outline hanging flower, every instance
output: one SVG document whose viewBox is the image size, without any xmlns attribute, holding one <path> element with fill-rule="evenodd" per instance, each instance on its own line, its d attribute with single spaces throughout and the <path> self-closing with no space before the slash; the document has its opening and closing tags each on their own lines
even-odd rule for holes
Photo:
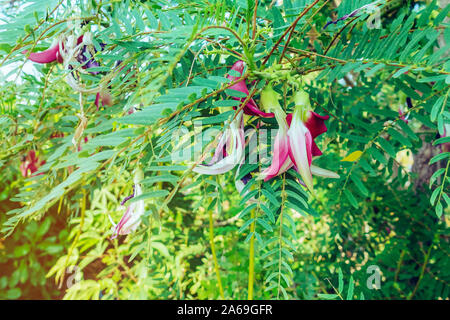
<svg viewBox="0 0 450 320">
<path fill-rule="evenodd" d="M 313 156 L 320 156 L 322 153 L 315 143 L 314 139 L 319 135 L 327 131 L 324 122 L 329 116 L 321 116 L 314 112 L 310 108 L 309 97 L 307 93 L 302 90 L 297 92 L 294 96 L 294 101 L 295 105 L 293 114 L 286 116 L 278 102 L 278 94 L 269 87 L 264 90 L 261 96 L 262 102 L 264 105 L 268 104 L 271 109 L 275 111 L 275 116 L 279 125 L 279 131 L 275 139 L 271 166 L 262 172 L 259 178 L 267 181 L 276 176 L 285 172 L 293 167 L 297 170 L 302 178 L 304 185 L 313 192 L 312 174 L 329 178 L 340 178 L 336 173 L 312 165 Z"/>
<path fill-rule="evenodd" d="M 55 62 L 62 63 L 64 62 L 63 56 L 61 54 L 61 50 L 64 50 L 64 42 L 58 39 L 56 44 L 46 50 L 39 52 L 33 52 L 29 54 L 28 59 L 34 62 L 43 64 Z M 77 38 L 77 43 L 78 45 L 83 42 L 83 35 Z M 29 51 L 26 50 L 21 53 L 25 54 Z"/>
<path fill-rule="evenodd" d="M 264 88 L 261 94 L 260 102 L 263 108 L 268 111 L 273 112 L 278 123 L 278 131 L 274 141 L 274 145 L 271 165 L 262 172 L 260 177 L 264 177 L 266 181 L 278 175 L 280 171 L 284 170 L 283 172 L 287 170 L 284 166 L 289 154 L 289 146 L 287 133 L 289 128 L 286 119 L 286 115 L 284 111 L 281 107 L 278 101 L 278 94 L 274 91 L 270 85 L 269 85 Z"/>
<path fill-rule="evenodd" d="M 59 43 L 58 43 L 46 50 L 39 52 L 33 52 L 29 54 L 28 59 L 34 62 L 43 64 L 52 62 L 57 61 L 58 63 L 62 63 L 62 57 L 60 56 L 59 49 Z M 23 51 L 24 55 L 25 54 L 29 51 Z"/>
<path fill-rule="evenodd" d="M 111 217 L 109 217 L 111 222 L 113 225 L 113 231 L 114 233 L 111 239 L 115 238 L 119 235 L 125 235 L 135 231 L 141 223 L 141 218 L 145 212 L 145 207 L 144 200 L 138 200 L 138 201 L 131 203 L 127 208 L 124 214 L 120 220 L 118 224 L 115 224 Z M 129 200 L 142 194 L 142 190 L 141 186 L 139 182 L 142 180 L 144 175 L 142 169 L 137 169 L 137 170 L 134 176 L 134 181 L 133 194 L 125 198 L 121 203 L 122 206 Z"/>
<path fill-rule="evenodd" d="M 22 172 L 23 177 L 34 176 L 33 174 L 37 171 L 39 167 L 46 163 L 45 159 L 39 162 L 39 158 L 36 155 L 36 154 L 35 150 L 30 150 L 23 160 L 20 166 L 21 174 Z M 39 173 L 42 174 L 44 173 Z"/>
<path fill-rule="evenodd" d="M 254 100 L 250 99 L 244 107 L 243 110 L 245 114 L 253 116 L 259 116 L 269 118 L 275 117 L 273 113 L 266 113 L 259 109 Z M 243 93 L 248 96 L 249 92 L 245 80 L 243 80 L 231 86 L 229 89 L 235 90 Z M 242 75 L 244 68 L 244 61 L 238 61 L 234 63 L 231 69 L 232 70 L 239 73 L 242 77 Z M 232 82 L 237 80 L 241 77 L 230 75 L 227 75 L 227 78 L 231 80 Z M 246 98 L 231 97 L 235 100 L 239 100 L 242 102 L 246 100 Z"/>
<path fill-rule="evenodd" d="M 227 172 L 233 169 L 236 165 L 241 163 L 244 155 L 245 144 L 243 122 L 243 114 L 241 110 L 234 120 L 231 121 L 230 128 L 227 128 L 220 138 L 213 157 L 211 161 L 207 164 L 200 164 L 194 167 L 192 171 L 202 174 L 215 175 Z"/>
<path fill-rule="evenodd" d="M 28 58 L 32 61 L 38 63 L 50 63 L 56 61 L 59 63 L 63 63 L 65 69 L 70 70 L 66 77 L 66 82 L 76 91 L 88 93 L 96 93 L 95 106 L 96 104 L 98 110 L 100 106 L 100 101 L 102 106 L 106 105 L 110 106 L 113 104 L 111 96 L 109 92 L 99 87 L 87 89 L 79 83 L 78 77 L 71 63 L 75 61 L 80 64 L 82 70 L 87 70 L 88 73 L 95 75 L 99 74 L 99 71 L 89 69 L 101 66 L 94 58 L 94 54 L 98 53 L 92 42 L 92 35 L 89 31 L 84 34 L 78 37 L 76 41 L 72 35 L 58 40 L 57 44 L 46 50 L 41 52 L 31 53 Z M 105 48 L 105 43 L 100 43 L 101 50 Z"/>
<path fill-rule="evenodd" d="M 400 119 L 407 124 L 409 123 L 408 117 L 409 119 L 409 114 L 405 115 L 405 113 L 403 111 L 402 107 L 399 107 L 398 111 L 399 115 L 399 119 Z"/>
<path fill-rule="evenodd" d="M 305 91 L 301 90 L 294 95 L 294 101 L 295 105 L 291 123 L 288 131 L 289 147 L 289 157 L 295 167 L 301 176 L 303 181 L 308 189 L 313 192 L 312 174 L 330 178 L 339 178 L 338 174 L 312 165 L 312 160 L 313 156 L 320 156 L 322 153 L 315 143 L 314 140 L 317 136 L 327 131 L 324 121 L 329 117 L 321 116 L 311 110 L 309 96 Z"/>
<path fill-rule="evenodd" d="M 98 111 L 99 110 L 100 104 L 101 101 L 102 106 L 109 105 L 107 106 L 111 106 L 113 105 L 112 98 L 109 92 L 105 91 L 101 91 L 96 94 L 95 104 L 97 108 Z"/>
</svg>

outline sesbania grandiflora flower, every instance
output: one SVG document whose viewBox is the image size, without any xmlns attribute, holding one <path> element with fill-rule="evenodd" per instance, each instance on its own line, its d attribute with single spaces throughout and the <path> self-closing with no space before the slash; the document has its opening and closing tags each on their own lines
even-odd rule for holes
<svg viewBox="0 0 450 320">
<path fill-rule="evenodd" d="M 275 117 L 273 113 L 266 113 L 259 109 L 254 100 L 251 98 L 243 108 L 244 114 L 254 116 L 259 116 L 267 118 Z M 248 96 L 249 92 L 245 80 L 242 80 L 231 86 L 229 89 L 235 90 L 243 93 Z M 239 73 L 241 76 L 244 69 L 244 61 L 238 61 L 233 64 L 231 70 Z M 232 75 L 227 75 L 227 78 L 231 80 L 232 82 L 238 80 L 240 77 Z M 231 97 L 235 100 L 239 100 L 242 102 L 246 100 L 246 98 Z"/>
<path fill-rule="evenodd" d="M 297 91 L 293 98 L 295 104 L 293 114 L 286 115 L 282 109 L 278 102 L 278 94 L 272 88 L 268 86 L 263 91 L 261 95 L 261 103 L 265 109 L 273 111 L 279 126 L 279 130 L 275 138 L 271 165 L 260 174 L 259 179 L 269 180 L 274 177 L 285 172 L 292 167 L 296 169 L 302 178 L 304 185 L 312 192 L 313 188 L 312 174 L 324 177 L 333 178 L 340 178 L 336 173 L 312 165 L 313 156 L 320 156 L 322 153 L 315 143 L 313 139 L 327 130 L 323 120 L 328 119 L 328 116 L 321 116 L 311 110 L 308 94 L 302 90 Z"/>
<path fill-rule="evenodd" d="M 113 231 L 114 233 L 111 239 L 115 238 L 119 235 L 125 235 L 131 233 L 137 229 L 141 222 L 141 218 L 145 212 L 144 200 L 140 200 L 130 203 L 125 212 L 120 220 L 118 224 L 115 224 L 110 217 L 111 222 L 113 225 Z M 140 183 L 144 176 L 144 174 L 142 170 L 138 168 L 135 173 L 134 178 L 134 190 L 132 195 L 125 198 L 121 203 L 122 206 L 129 200 L 142 194 L 142 189 Z"/>
<path fill-rule="evenodd" d="M 44 64 L 45 63 L 50 63 L 56 61 L 59 63 L 62 63 L 62 58 L 59 51 L 59 42 L 54 45 L 50 47 L 50 48 L 40 52 L 33 52 L 29 54 L 28 58 L 32 61 L 38 63 Z M 27 51 L 22 52 L 27 54 Z"/>
<path fill-rule="evenodd" d="M 295 104 L 290 127 L 288 131 L 289 147 L 289 157 L 295 167 L 299 173 L 307 188 L 312 192 L 313 188 L 312 174 L 330 178 L 340 178 L 337 174 L 328 170 L 316 167 L 312 165 L 312 159 L 313 155 L 321 155 L 322 153 L 314 142 L 314 138 L 327 131 L 324 121 L 329 117 L 321 116 L 311 110 L 309 96 L 304 90 L 298 90 L 295 94 L 293 98 Z"/>
<path fill-rule="evenodd" d="M 96 75 L 100 72 L 90 68 L 96 68 L 100 67 L 100 63 L 93 58 L 97 51 L 93 44 L 92 39 L 92 34 L 87 32 L 75 39 L 74 35 L 65 36 L 61 35 L 57 40 L 56 44 L 46 50 L 39 52 L 30 53 L 28 58 L 32 61 L 38 63 L 50 63 L 55 61 L 63 64 L 64 68 L 68 71 L 66 78 L 66 82 L 76 91 L 88 93 L 96 93 L 95 103 L 98 111 L 100 104 L 109 106 L 113 105 L 111 96 L 107 90 L 100 87 L 92 88 L 87 88 L 79 82 L 79 77 L 75 71 L 73 65 L 82 65 L 77 71 Z M 101 50 L 105 48 L 105 44 L 100 43 Z"/>
<path fill-rule="evenodd" d="M 259 178 L 264 178 L 266 181 L 278 175 L 283 168 L 284 163 L 285 164 L 289 154 L 289 148 L 287 132 L 289 128 L 286 119 L 286 114 L 278 102 L 278 93 L 275 92 L 270 85 L 267 85 L 261 93 L 261 97 L 260 102 L 264 110 L 274 113 L 274 114 L 279 126 L 277 134 L 275 138 L 274 143 L 271 165 L 262 172 Z"/>
<path fill-rule="evenodd" d="M 243 113 L 241 110 L 234 120 L 231 121 L 229 128 L 226 128 L 220 139 L 215 151 L 213 158 L 209 164 L 200 164 L 194 167 L 192 171 L 202 174 L 215 175 L 227 172 L 233 169 L 236 165 L 240 164 L 244 156 L 245 144 L 243 122 Z"/>
<path fill-rule="evenodd" d="M 36 154 L 35 150 L 30 150 L 27 154 L 22 160 L 20 167 L 21 172 L 24 177 L 33 176 L 36 171 L 38 171 L 39 167 L 46 163 L 45 160 L 39 161 L 39 159 L 36 155 Z"/>
</svg>

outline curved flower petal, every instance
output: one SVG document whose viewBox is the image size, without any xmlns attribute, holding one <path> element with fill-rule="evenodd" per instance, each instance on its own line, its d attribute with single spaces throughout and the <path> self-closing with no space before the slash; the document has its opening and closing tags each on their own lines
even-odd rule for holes
<svg viewBox="0 0 450 320">
<path fill-rule="evenodd" d="M 265 180 L 266 182 L 273 178 L 286 172 L 291 168 L 294 166 L 294 165 L 289 156 L 288 156 L 279 170 L 276 174 L 268 175 L 264 178 L 264 182 Z"/>
<path fill-rule="evenodd" d="M 307 127 L 310 132 L 313 139 L 327 131 L 327 128 L 324 121 L 329 119 L 329 116 L 322 116 L 313 111 L 309 111 L 305 122 L 305 126 Z"/>
<path fill-rule="evenodd" d="M 282 134 L 279 130 L 275 139 L 272 160 L 271 165 L 267 168 L 261 173 L 261 178 L 265 179 L 269 176 L 274 176 L 278 175 L 280 170 L 288 157 L 289 153 L 288 141 L 286 133 Z"/>
<path fill-rule="evenodd" d="M 313 140 L 312 143 L 312 156 L 319 156 L 323 154 L 316 144 L 314 140 L 316 137 L 327 131 L 327 128 L 324 121 L 329 119 L 329 116 L 322 116 L 317 113 L 310 110 L 309 95 L 305 91 L 301 90 L 296 93 L 294 97 L 294 101 L 297 107 L 302 109 L 301 114 L 303 117 L 302 121 L 311 134 Z M 288 124 L 290 127 L 292 120 L 292 114 L 288 114 L 287 119 Z"/>
<path fill-rule="evenodd" d="M 289 130 L 288 129 L 289 147 L 289 155 L 293 163 L 296 167 L 304 182 L 307 188 L 312 192 L 313 190 L 313 186 L 312 175 L 310 167 L 312 159 L 312 142 L 313 140 L 311 134 L 304 124 L 300 121 L 297 110 L 296 110 L 293 117 L 293 121 Z"/>
<path fill-rule="evenodd" d="M 314 165 L 311 165 L 311 171 L 313 175 L 315 175 L 327 178 L 332 178 L 339 179 L 340 177 L 338 174 L 329 170 L 318 167 Z"/>
<path fill-rule="evenodd" d="M 59 52 L 59 44 L 57 44 L 52 47 L 46 50 L 39 52 L 34 52 L 30 53 L 29 57 L 27 58 L 34 62 L 43 64 L 45 63 L 49 63 L 53 62 L 57 60 L 59 61 L 60 57 Z"/>
<path fill-rule="evenodd" d="M 275 117 L 273 113 L 266 113 L 259 109 L 256 103 L 253 99 L 250 99 L 243 109 L 244 113 L 248 115 L 255 116 L 259 116 L 269 118 Z M 228 88 L 234 90 L 244 93 L 248 96 L 249 92 L 245 80 L 242 80 L 235 84 Z M 231 70 L 238 72 L 242 77 L 242 73 L 244 69 L 244 61 L 238 61 L 233 64 Z M 239 79 L 237 76 L 227 75 L 227 78 L 231 80 L 231 81 L 235 81 Z M 246 100 L 246 98 L 232 97 L 232 99 L 241 101 L 242 102 Z"/>
<path fill-rule="evenodd" d="M 202 174 L 215 175 L 224 173 L 230 171 L 238 164 L 240 164 L 244 155 L 245 142 L 244 138 L 242 112 L 231 122 L 230 127 L 221 138 L 215 152 L 214 160 L 218 160 L 218 155 L 216 158 L 216 153 L 220 153 L 223 152 L 224 146 L 223 141 L 227 141 L 228 146 L 227 147 L 226 156 L 222 159 L 213 164 L 204 165 L 200 164 L 194 167 L 192 171 Z"/>
<path fill-rule="evenodd" d="M 125 235 L 130 233 L 136 230 L 140 223 L 142 215 L 145 213 L 145 205 L 143 200 L 139 200 L 139 201 L 131 203 L 117 225 L 114 226 L 114 233 L 111 239 L 115 238 L 119 235 Z M 135 183 L 134 188 L 135 191 L 133 197 L 141 195 L 142 191 L 141 186 L 137 183 Z"/>
<path fill-rule="evenodd" d="M 277 94 L 268 86 L 261 95 L 261 101 L 265 104 L 269 104 L 266 109 L 273 111 L 277 120 L 279 128 L 277 134 L 275 138 L 271 165 L 262 172 L 259 179 L 263 179 L 266 181 L 279 174 L 289 155 L 289 143 L 287 133 L 288 129 L 288 125 L 286 121 L 286 115 L 279 104 L 277 98 Z"/>
<path fill-rule="evenodd" d="M 113 104 L 111 96 L 108 92 L 103 92 L 99 91 L 101 92 L 97 92 L 95 102 L 96 107 L 97 105 L 97 110 L 99 109 L 100 105 L 100 99 L 101 101 L 102 106 L 109 105 L 107 106 L 112 106 Z"/>
<path fill-rule="evenodd" d="M 208 165 L 212 165 L 216 163 L 225 157 L 226 157 L 227 153 L 226 148 L 227 140 L 229 140 L 226 134 L 222 134 L 222 135 L 217 146 L 214 154 L 211 160 L 208 164 Z"/>
</svg>

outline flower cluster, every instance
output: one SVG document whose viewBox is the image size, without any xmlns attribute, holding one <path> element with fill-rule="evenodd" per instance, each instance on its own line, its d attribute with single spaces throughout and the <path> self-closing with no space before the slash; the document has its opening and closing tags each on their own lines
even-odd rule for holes
<svg viewBox="0 0 450 320">
<path fill-rule="evenodd" d="M 113 235 L 111 239 L 115 238 L 119 235 L 125 235 L 130 233 L 136 230 L 141 223 L 141 219 L 145 212 L 145 205 L 143 200 L 139 200 L 133 202 L 128 205 L 122 217 L 116 225 L 110 216 L 109 218 L 113 226 Z M 140 196 L 142 193 L 142 188 L 139 182 L 143 179 L 144 175 L 142 170 L 138 168 L 135 173 L 134 178 L 133 194 L 125 198 L 121 203 L 122 207 L 128 201 L 133 198 Z"/>
<path fill-rule="evenodd" d="M 96 93 L 95 106 L 96 104 L 98 111 L 100 104 L 103 106 L 107 105 L 109 106 L 113 105 L 112 98 L 108 91 L 100 87 L 91 89 L 87 89 L 79 83 L 78 77 L 73 68 L 72 63 L 76 63 L 81 65 L 81 69 L 93 75 L 98 75 L 99 71 L 89 69 L 100 67 L 99 62 L 94 59 L 94 55 L 98 52 L 93 44 L 91 33 L 87 32 L 85 34 L 80 36 L 75 41 L 75 37 L 71 36 L 64 37 L 62 36 L 58 38 L 57 43 L 46 50 L 39 52 L 32 52 L 28 54 L 28 59 L 34 62 L 42 64 L 50 63 L 54 62 L 63 64 L 64 68 L 69 71 L 66 78 L 66 82 L 76 91 L 90 93 Z M 101 50 L 103 50 L 106 44 L 100 43 Z"/>
<path fill-rule="evenodd" d="M 309 100 L 309 95 L 303 90 L 299 90 L 293 95 L 294 108 L 293 113 L 287 114 L 280 105 L 278 95 L 269 84 L 262 92 L 260 100 L 261 110 L 253 99 L 232 97 L 233 100 L 248 101 L 244 106 L 240 105 L 240 110 L 235 118 L 228 124 L 227 128 L 220 138 L 211 161 L 207 164 L 201 164 L 194 167 L 193 172 L 212 175 L 220 174 L 230 171 L 237 165 L 241 166 L 245 155 L 244 121 L 243 114 L 267 118 L 275 118 L 278 124 L 278 130 L 274 142 L 271 162 L 269 167 L 264 170 L 259 174 L 258 178 L 267 181 L 293 168 L 299 173 L 302 179 L 301 183 L 312 192 L 313 188 L 312 174 L 329 178 L 339 178 L 339 174 L 317 167 L 312 164 L 313 157 L 323 155 L 314 140 L 318 136 L 328 130 L 324 122 L 330 117 L 320 115 L 312 110 Z M 241 77 L 234 75 L 237 71 L 241 76 L 245 65 L 241 60 L 232 65 L 233 75 L 227 76 L 232 82 L 239 81 L 229 88 L 243 93 L 248 96 L 249 92 L 245 80 L 238 81 Z M 251 176 L 247 176 L 236 182 L 237 189 L 242 189 Z"/>
<path fill-rule="evenodd" d="M 20 171 L 21 171 L 23 177 L 34 176 L 35 171 L 38 171 L 39 167 L 46 163 L 45 160 L 39 161 L 39 159 L 36 155 L 36 154 L 35 150 L 30 150 L 27 154 L 22 160 L 20 167 Z"/>
</svg>

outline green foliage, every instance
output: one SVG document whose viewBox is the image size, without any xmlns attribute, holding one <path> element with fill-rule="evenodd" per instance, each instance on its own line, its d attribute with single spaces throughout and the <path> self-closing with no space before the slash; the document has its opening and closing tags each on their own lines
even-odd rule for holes
<svg viewBox="0 0 450 320">
<path fill-rule="evenodd" d="M 129 299 L 395 299 L 449 299 L 448 237 L 449 189 L 450 64 L 448 58 L 450 41 L 449 6 L 440 9 L 438 1 L 377 1 L 381 27 L 371 28 L 372 13 L 364 10 L 353 16 L 323 28 L 335 13 L 339 18 L 371 2 L 363 1 L 284 0 L 280 5 L 278 1 L 119 1 L 111 2 L 78 0 L 73 6 L 57 0 L 7 4 L 0 9 L 0 65 L 0 114 L 1 224 L 4 237 L 0 241 L 0 298 Z M 324 154 L 313 163 L 339 173 L 340 179 L 315 178 L 313 195 L 300 185 L 301 176 L 294 168 L 264 183 L 257 175 L 267 166 L 267 159 L 258 156 L 256 164 L 249 161 L 254 150 L 246 146 L 245 161 L 221 176 L 196 175 L 192 170 L 209 155 L 229 122 L 236 117 L 240 103 L 234 97 L 245 99 L 247 95 L 231 88 L 227 75 L 238 76 L 229 70 L 238 59 L 247 63 L 243 74 L 253 98 L 258 104 L 261 90 L 271 80 L 286 114 L 294 111 L 291 99 L 301 78 L 316 113 L 329 116 L 326 133 L 315 139 Z M 56 40 L 90 34 L 94 50 L 86 54 L 99 64 L 90 68 L 80 60 L 68 67 L 60 63 L 35 64 L 27 59 L 30 52 L 44 51 Z M 112 239 L 112 221 L 118 222 L 128 206 L 142 201 L 146 204 L 141 225 L 135 232 Z M 276 120 L 245 116 L 245 128 L 256 132 L 277 127 Z M 381 271 L 381 289 L 367 288 L 367 267 L 375 264 Z M 142 194 L 120 205 L 133 191 L 133 171 L 143 168 Z M 34 149 L 40 170 L 23 176 L 21 167 Z M 111 95 L 112 105 L 95 103 L 97 92 Z M 356 150 L 361 155 L 351 162 L 341 160 Z M 270 156 L 273 142 L 258 147 Z M 244 177 L 248 179 L 239 193 L 234 185 Z M 67 79 L 73 77 L 83 90 L 77 90 Z"/>
</svg>

